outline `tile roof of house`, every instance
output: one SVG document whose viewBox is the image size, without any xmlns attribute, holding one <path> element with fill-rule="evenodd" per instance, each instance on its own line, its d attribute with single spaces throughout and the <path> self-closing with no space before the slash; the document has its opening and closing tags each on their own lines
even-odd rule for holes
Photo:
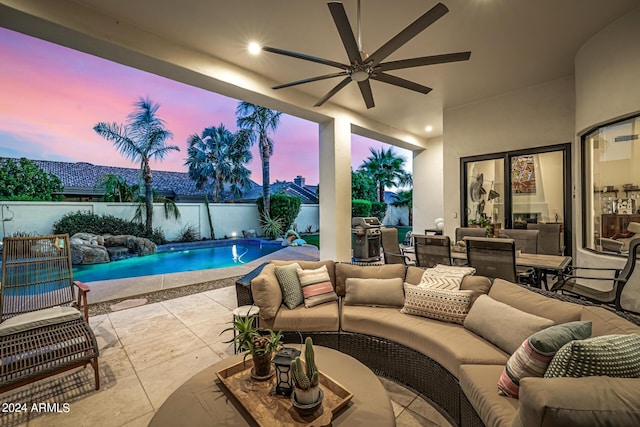
<svg viewBox="0 0 640 427">
<path fill-rule="evenodd" d="M 103 193 L 97 188 L 100 177 L 106 174 L 111 174 L 120 176 L 126 180 L 127 184 L 132 185 L 139 184 L 140 169 L 109 166 L 94 165 L 90 163 L 82 162 L 73 163 L 68 162 L 41 160 L 31 160 L 44 171 L 58 176 L 65 188 L 64 194 L 98 195 Z M 153 170 L 153 188 L 163 195 L 175 196 L 177 200 L 188 198 L 203 199 L 206 191 L 210 198 L 211 193 L 205 189 L 197 189 L 195 184 L 186 172 L 177 172 Z M 303 204 L 318 204 L 318 198 L 314 192 L 290 182 L 271 184 L 271 194 L 283 191 L 289 195 L 296 195 L 300 197 Z M 262 193 L 262 186 L 251 180 L 251 188 L 245 191 L 240 198 L 234 198 L 228 195 L 224 198 L 225 202 L 254 202 Z"/>
</svg>

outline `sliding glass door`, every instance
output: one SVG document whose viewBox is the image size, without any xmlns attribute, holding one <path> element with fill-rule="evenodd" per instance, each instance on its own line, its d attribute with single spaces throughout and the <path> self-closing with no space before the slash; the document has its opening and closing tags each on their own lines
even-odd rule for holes
<svg viewBox="0 0 640 427">
<path fill-rule="evenodd" d="M 557 145 L 532 149 L 461 158 L 461 198 L 462 226 L 477 224 L 484 226 L 490 223 L 497 236 L 499 229 L 519 228 L 526 229 L 528 224 L 543 223 L 560 223 L 563 236 L 565 253 L 571 253 L 571 189 L 570 144 Z"/>
</svg>

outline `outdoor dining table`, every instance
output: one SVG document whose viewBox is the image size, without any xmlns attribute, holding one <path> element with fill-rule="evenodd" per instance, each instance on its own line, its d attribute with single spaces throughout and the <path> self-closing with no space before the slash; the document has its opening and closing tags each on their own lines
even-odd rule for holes
<svg viewBox="0 0 640 427">
<path fill-rule="evenodd" d="M 562 273 L 571 263 L 572 259 L 570 256 L 558 255 L 521 253 L 516 255 L 516 265 L 520 267 L 526 267 L 533 268 L 535 273 L 536 287 L 541 288 L 543 278 L 548 272 L 557 273 Z M 453 260 L 466 260 L 467 258 L 466 252 L 451 251 L 451 256 Z"/>
</svg>

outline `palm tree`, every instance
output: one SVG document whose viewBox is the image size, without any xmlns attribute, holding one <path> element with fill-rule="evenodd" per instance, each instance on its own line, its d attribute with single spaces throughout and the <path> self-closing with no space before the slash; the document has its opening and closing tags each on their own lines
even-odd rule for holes
<svg viewBox="0 0 640 427">
<path fill-rule="evenodd" d="M 401 207 L 405 206 L 408 208 L 409 216 L 408 221 L 408 225 L 412 225 L 412 206 L 413 198 L 412 189 L 406 191 L 401 191 L 397 193 L 397 199 L 390 204 L 395 207 Z"/>
<path fill-rule="evenodd" d="M 156 115 L 159 105 L 148 98 L 140 98 L 134 104 L 135 110 L 127 116 L 127 123 L 123 125 L 112 123 L 101 122 L 95 125 L 93 129 L 100 135 L 113 143 L 121 154 L 132 161 L 140 163 L 141 176 L 145 186 L 145 226 L 147 233 L 152 234 L 153 199 L 152 182 L 152 172 L 149 163 L 151 159 L 162 160 L 172 150 L 179 151 L 179 147 L 165 144 L 167 140 L 173 137 L 172 133 L 164 128 L 165 122 Z"/>
<path fill-rule="evenodd" d="M 396 187 L 406 185 L 412 184 L 412 177 L 410 173 L 406 172 L 403 168 L 405 161 L 403 157 L 399 156 L 390 148 L 386 150 L 382 147 L 379 152 L 372 148 L 369 149 L 372 154 L 360 167 L 361 170 L 365 170 L 374 181 L 378 191 L 378 201 L 384 202 L 384 197 L 385 187 Z"/>
<path fill-rule="evenodd" d="M 132 202 L 136 199 L 136 195 L 132 186 L 129 186 L 124 178 L 118 175 L 112 174 L 104 174 L 97 180 L 96 189 L 102 189 L 104 193 L 101 200 L 107 202 Z"/>
<path fill-rule="evenodd" d="M 236 109 L 237 123 L 238 128 L 247 132 L 248 141 L 251 145 L 258 141 L 260 156 L 262 163 L 262 178 L 264 209 L 266 212 L 270 212 L 270 158 L 273 154 L 274 142 L 269 136 L 269 132 L 274 132 L 278 126 L 282 113 L 260 106 L 243 101 L 241 101 Z"/>
<path fill-rule="evenodd" d="M 235 197 L 240 196 L 243 189 L 250 187 L 250 170 L 244 166 L 253 158 L 249 149 L 249 143 L 244 132 L 240 132 L 235 135 L 222 124 L 217 127 L 211 127 L 204 129 L 200 135 L 194 134 L 188 140 L 188 157 L 184 165 L 189 167 L 189 177 L 196 182 L 196 187 L 202 190 L 211 178 L 212 203 L 221 203 L 225 184 L 230 184 L 230 190 Z"/>
</svg>

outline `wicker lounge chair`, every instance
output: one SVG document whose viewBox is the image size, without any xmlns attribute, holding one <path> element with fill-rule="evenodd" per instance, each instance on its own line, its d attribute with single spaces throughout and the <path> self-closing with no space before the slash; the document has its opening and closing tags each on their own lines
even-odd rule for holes
<svg viewBox="0 0 640 427">
<path fill-rule="evenodd" d="M 0 393 L 74 368 L 91 364 L 94 370 L 96 390 L 99 389 L 98 346 L 95 336 L 88 323 L 87 293 L 89 289 L 83 283 L 73 281 L 68 234 L 47 236 L 6 238 L 3 242 L 2 261 L 2 277 L 0 297 Z M 77 301 L 75 297 L 75 287 L 78 291 Z"/>
<path fill-rule="evenodd" d="M 426 267 L 431 268 L 438 264 L 445 265 L 451 265 L 451 246 L 449 236 L 431 235 L 413 235 L 416 260 L 416 265 L 420 267 Z"/>
</svg>

